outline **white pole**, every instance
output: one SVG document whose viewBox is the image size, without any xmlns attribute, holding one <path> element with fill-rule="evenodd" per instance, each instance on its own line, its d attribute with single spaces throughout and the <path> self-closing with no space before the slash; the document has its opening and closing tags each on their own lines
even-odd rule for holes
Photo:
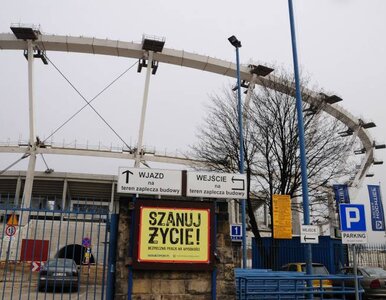
<svg viewBox="0 0 386 300">
<path fill-rule="evenodd" d="M 34 88 L 33 65 L 33 47 L 32 40 L 28 40 L 28 83 L 29 105 L 29 134 L 30 132 L 29 141 L 30 152 L 28 168 L 26 178 L 22 203 L 22 208 L 30 208 L 31 202 L 32 191 L 34 176 L 36 161 L 35 127 L 34 112 Z"/>
<path fill-rule="evenodd" d="M 248 87 L 247 92 L 244 103 L 244 110 L 243 119 L 244 127 L 247 121 L 247 113 L 249 112 L 251 97 L 253 93 L 255 83 L 257 76 L 256 74 L 253 74 Z"/>
<path fill-rule="evenodd" d="M 137 148 L 135 160 L 135 167 L 139 167 L 140 162 L 140 158 L 142 151 L 142 146 L 144 127 L 148 97 L 149 87 L 150 81 L 151 67 L 153 59 L 153 51 L 148 51 L 149 56 L 148 57 L 147 70 L 143 98 L 143 102 L 142 106 L 140 124 L 139 131 Z"/>
</svg>

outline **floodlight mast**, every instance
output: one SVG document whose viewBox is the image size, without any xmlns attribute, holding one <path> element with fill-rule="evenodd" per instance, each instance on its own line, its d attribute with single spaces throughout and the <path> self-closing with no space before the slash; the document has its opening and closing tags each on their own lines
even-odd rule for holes
<svg viewBox="0 0 386 300">
<path fill-rule="evenodd" d="M 152 37 L 144 35 L 142 41 L 142 48 L 145 52 L 144 56 L 139 62 L 138 72 L 140 72 L 147 58 L 147 69 L 145 83 L 143 98 L 141 113 L 140 121 L 138 138 L 137 147 L 135 154 L 135 161 L 134 165 L 137 169 L 140 165 L 141 157 L 143 156 L 144 152 L 142 148 L 145 121 L 146 117 L 146 113 L 150 81 L 150 75 L 156 73 L 158 66 L 158 62 L 153 60 L 154 52 L 162 52 L 165 42 L 165 38 L 160 38 Z"/>
<path fill-rule="evenodd" d="M 36 139 L 35 126 L 34 103 L 34 43 L 33 41 L 37 40 L 40 34 L 40 30 L 31 25 L 32 26 L 23 25 L 11 25 L 11 29 L 16 37 L 17 39 L 21 39 L 27 41 L 27 53 L 26 57 L 28 61 L 28 87 L 29 109 L 29 160 L 25 183 L 23 195 L 22 200 L 22 208 L 30 208 L 31 202 L 32 191 L 36 161 Z"/>
<path fill-rule="evenodd" d="M 22 208 L 30 208 L 31 203 L 32 191 L 36 161 L 36 146 L 35 142 L 36 138 L 35 128 L 34 105 L 34 76 L 33 62 L 34 58 L 33 53 L 33 43 L 31 39 L 27 40 L 28 50 L 28 84 L 29 106 L 29 147 L 30 153 L 29 160 L 24 189 L 22 201 Z"/>
<path fill-rule="evenodd" d="M 140 159 L 142 155 L 142 148 L 143 136 L 144 128 L 146 113 L 148 98 L 149 87 L 150 81 L 151 67 L 153 59 L 153 51 L 148 51 L 148 59 L 146 75 L 144 91 L 143 98 L 140 123 L 139 130 L 137 147 L 135 161 L 135 167 L 138 168 L 140 164 Z"/>
</svg>

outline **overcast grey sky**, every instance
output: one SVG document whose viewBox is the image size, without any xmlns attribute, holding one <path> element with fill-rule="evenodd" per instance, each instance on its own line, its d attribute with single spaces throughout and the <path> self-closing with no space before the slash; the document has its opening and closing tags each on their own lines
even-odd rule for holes
<svg viewBox="0 0 386 300">
<path fill-rule="evenodd" d="M 140 42 L 143 33 L 166 37 L 166 47 L 197 53 L 231 61 L 235 60 L 234 49 L 226 39 L 234 33 L 241 41 L 240 58 L 242 64 L 253 62 L 276 64 L 292 70 L 292 59 L 287 0 L 221 1 L 127 1 L 75 0 L 61 1 L 41 0 L 37 1 L 7 1 L 3 3 L 0 12 L 0 32 L 10 32 L 10 24 L 16 22 L 40 24 L 42 32 L 49 34 L 95 37 Z M 370 129 L 373 137 L 380 143 L 386 142 L 385 132 L 386 128 L 384 94 L 386 75 L 386 0 L 294 0 L 297 26 L 298 49 L 302 71 L 309 74 L 314 84 L 343 98 L 341 105 L 357 117 L 376 122 L 377 128 Z M 220 91 L 234 81 L 229 78 L 189 69 L 161 64 L 156 75 L 151 78 L 147 119 L 143 143 L 148 147 L 155 147 L 159 151 L 173 152 L 186 150 L 194 141 L 197 128 L 205 114 L 205 105 L 209 103 L 209 95 Z M 21 52 L 11 51 L 0 51 L 0 105 L 0 141 L 28 139 L 28 122 L 27 63 Z M 38 137 L 45 138 L 84 103 L 51 65 L 47 66 L 36 62 L 36 129 Z M 139 118 L 144 84 L 145 72 L 138 74 L 135 67 L 93 103 L 95 107 L 129 144 L 135 145 L 137 139 Z M 100 56 L 51 52 L 47 55 L 89 100 L 119 74 L 133 64 L 135 60 Z M 100 142 L 105 146 L 122 144 L 90 109 L 85 109 L 82 113 L 53 137 L 53 141 L 60 142 L 96 145 Z M 49 166 L 57 171 L 88 172 L 115 174 L 119 165 L 131 165 L 126 162 L 101 159 L 67 157 L 65 165 L 62 158 L 46 157 Z M 363 183 L 381 183 L 386 187 L 386 165 L 372 167 L 374 177 Z M 18 155 L 0 154 L 0 168 L 4 168 L 16 159 Z M 367 202 L 367 192 L 363 188 L 354 201 Z M 386 161 L 386 150 L 379 150 L 375 157 Z M 16 170 L 25 168 L 26 162 L 12 168 Z M 40 160 L 37 167 L 44 171 L 44 166 Z"/>
</svg>

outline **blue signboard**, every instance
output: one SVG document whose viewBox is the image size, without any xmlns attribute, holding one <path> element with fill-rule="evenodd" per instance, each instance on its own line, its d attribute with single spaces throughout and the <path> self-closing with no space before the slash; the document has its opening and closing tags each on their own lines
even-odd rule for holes
<svg viewBox="0 0 386 300">
<path fill-rule="evenodd" d="M 360 231 L 366 231 L 366 226 L 365 209 L 364 205 L 360 204 L 340 204 L 339 209 L 340 207 L 340 215 L 341 231 L 351 231 L 355 232 Z"/>
<path fill-rule="evenodd" d="M 337 184 L 333 186 L 335 197 L 336 205 L 339 206 L 339 204 L 346 203 L 350 203 L 350 199 L 348 190 L 348 186 L 345 184 Z"/>
<path fill-rule="evenodd" d="M 385 231 L 385 221 L 383 208 L 380 190 L 380 186 L 378 185 L 368 185 L 368 189 L 370 202 L 371 211 L 372 229 L 374 231 Z"/>
<path fill-rule="evenodd" d="M 242 241 L 242 225 L 240 224 L 231 224 L 231 231 L 230 229 L 231 236 L 231 240 L 234 241 Z"/>
</svg>

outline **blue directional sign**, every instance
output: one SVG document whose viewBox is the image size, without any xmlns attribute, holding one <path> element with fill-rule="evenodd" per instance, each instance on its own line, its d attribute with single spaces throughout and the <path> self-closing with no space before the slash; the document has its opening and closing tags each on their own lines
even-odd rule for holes
<svg viewBox="0 0 386 300">
<path fill-rule="evenodd" d="M 231 240 L 234 241 L 242 241 L 242 224 L 231 224 L 231 231 L 230 229 L 231 236 Z"/>
<path fill-rule="evenodd" d="M 342 232 L 346 231 L 347 232 L 351 232 L 366 231 L 366 226 L 365 209 L 364 205 L 360 204 L 340 204 L 339 209 L 340 207 L 340 216 L 341 230 Z"/>
</svg>

